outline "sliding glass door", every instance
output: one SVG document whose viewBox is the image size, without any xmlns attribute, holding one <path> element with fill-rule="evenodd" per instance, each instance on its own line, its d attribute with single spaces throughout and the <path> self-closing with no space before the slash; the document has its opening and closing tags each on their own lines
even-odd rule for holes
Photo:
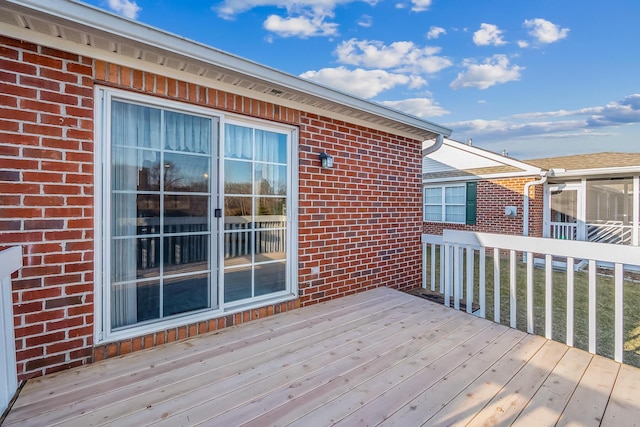
<svg viewBox="0 0 640 427">
<path fill-rule="evenodd" d="M 217 112 L 209 109 L 106 88 L 99 90 L 98 126 L 104 142 L 96 164 L 102 166 L 95 204 L 101 213 L 99 240 L 102 254 L 97 265 L 97 283 L 101 288 L 96 341 L 114 340 L 202 321 L 233 312 L 295 297 L 296 239 L 290 238 L 295 231 L 296 168 L 291 166 L 294 158 L 294 128 Z"/>
<path fill-rule="evenodd" d="M 172 316 L 214 308 L 218 305 L 215 254 L 216 224 L 213 220 L 212 207 L 216 196 L 214 152 L 217 146 L 218 118 L 205 117 L 122 101 L 113 100 L 111 104 L 111 167 L 110 282 L 111 328 L 116 329 L 150 321 L 157 321 Z"/>
</svg>

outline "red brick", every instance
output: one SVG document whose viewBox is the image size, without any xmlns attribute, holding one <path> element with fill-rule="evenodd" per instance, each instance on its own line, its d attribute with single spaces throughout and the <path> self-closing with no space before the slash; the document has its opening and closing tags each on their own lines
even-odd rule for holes
<svg viewBox="0 0 640 427">
<path fill-rule="evenodd" d="M 21 74 L 20 78 L 20 83 L 21 85 L 33 87 L 41 89 L 45 89 L 55 91 L 60 91 L 60 83 L 56 81 L 35 77 L 22 75 Z"/>
<path fill-rule="evenodd" d="M 60 104 L 43 102 L 37 100 L 31 99 L 20 99 L 20 108 L 26 110 L 30 110 L 46 112 L 54 114 L 61 114 L 61 108 Z"/>
<path fill-rule="evenodd" d="M 27 195 L 24 199 L 24 206 L 41 206 L 43 207 L 48 206 L 64 206 L 64 197 L 60 196 L 31 196 Z M 34 210 L 33 209 L 29 211 L 33 214 Z M 40 212 L 39 210 L 36 212 Z"/>
<path fill-rule="evenodd" d="M 70 53 L 56 49 L 42 46 L 41 53 L 44 55 L 52 56 L 66 60 L 77 62 L 79 61 L 79 56 L 75 54 Z"/>
<path fill-rule="evenodd" d="M 29 75 L 35 75 L 38 69 L 33 65 L 32 65 L 27 62 L 17 61 L 13 61 L 0 58 L 0 69 L 7 71 L 10 71 L 22 74 Z M 29 55 L 27 52 L 25 55 Z"/>
</svg>

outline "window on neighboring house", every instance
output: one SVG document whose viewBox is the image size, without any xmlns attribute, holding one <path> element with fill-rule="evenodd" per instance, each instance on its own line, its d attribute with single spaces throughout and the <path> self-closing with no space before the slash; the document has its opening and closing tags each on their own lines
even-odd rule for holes
<svg viewBox="0 0 640 427">
<path fill-rule="evenodd" d="M 469 224 L 475 224 L 476 220 L 476 196 L 477 182 L 469 182 L 464 184 L 441 185 L 435 186 L 426 186 L 424 189 L 424 221 Z"/>
<path fill-rule="evenodd" d="M 136 331 L 183 324 L 187 315 L 190 321 L 211 317 L 211 311 L 253 306 L 267 299 L 281 299 L 295 293 L 295 253 L 288 245 L 296 226 L 286 213 L 294 211 L 294 170 L 291 166 L 294 132 L 291 128 L 245 119 L 240 121 L 206 109 L 162 101 L 155 101 L 152 97 L 105 89 L 102 107 L 104 146 L 102 153 L 104 164 L 101 195 L 97 194 L 103 205 L 103 330 L 105 338 L 122 336 Z"/>
</svg>

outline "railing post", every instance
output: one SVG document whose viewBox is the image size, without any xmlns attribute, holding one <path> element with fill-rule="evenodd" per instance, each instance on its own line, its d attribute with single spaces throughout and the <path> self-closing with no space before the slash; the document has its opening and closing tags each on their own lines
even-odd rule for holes
<svg viewBox="0 0 640 427">
<path fill-rule="evenodd" d="M 614 361 L 622 363 L 623 361 L 624 337 L 624 274 L 623 265 L 619 263 L 616 263 L 614 268 L 615 284 L 614 296 L 615 304 L 615 311 L 614 320 L 615 324 L 614 343 Z"/>
<path fill-rule="evenodd" d="M 0 337 L 0 414 L 5 410 L 17 389 L 18 384 L 17 379 L 15 340 L 13 313 L 13 306 L 11 280 L 11 274 L 22 267 L 22 249 L 19 247 L 13 247 L 0 253 L 0 332 L 3 334 Z"/>
<path fill-rule="evenodd" d="M 445 274 L 444 287 L 444 302 L 445 306 L 450 307 L 450 302 L 452 282 L 451 277 L 451 264 L 452 264 L 450 252 L 452 247 L 446 243 L 443 247 L 445 252 L 444 265 Z"/>
<path fill-rule="evenodd" d="M 425 289 L 427 288 L 427 250 L 428 244 L 424 238 L 422 240 L 422 288 Z M 434 266 L 432 262 L 431 269 L 433 275 L 433 270 Z"/>
<path fill-rule="evenodd" d="M 589 332 L 588 343 L 588 351 L 594 355 L 596 352 L 596 260 L 589 259 L 588 269 L 589 267 L 588 276 L 589 281 L 588 290 L 588 328 Z"/>
<path fill-rule="evenodd" d="M 566 296 L 567 300 L 566 304 L 567 310 L 566 341 L 566 345 L 573 346 L 574 342 L 574 257 L 567 257 L 567 294 Z"/>
</svg>

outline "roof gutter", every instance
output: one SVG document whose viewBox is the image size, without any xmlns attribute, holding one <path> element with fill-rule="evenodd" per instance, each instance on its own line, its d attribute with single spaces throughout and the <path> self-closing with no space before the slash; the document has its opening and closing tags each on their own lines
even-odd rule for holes
<svg viewBox="0 0 640 427">
<path fill-rule="evenodd" d="M 578 177 L 583 178 L 587 176 L 619 175 L 624 174 L 640 174 L 640 166 L 625 166 L 623 167 L 615 167 L 592 169 L 567 170 L 563 169 L 553 168 L 548 171 L 548 178 L 569 178 Z"/>
<path fill-rule="evenodd" d="M 54 17 L 63 22 L 68 22 L 137 42 L 207 64 L 215 66 L 275 85 L 314 96 L 332 102 L 369 113 L 373 115 L 385 117 L 394 121 L 441 136 L 449 136 L 453 131 L 445 127 L 383 105 L 350 95 L 345 93 L 265 66 L 168 32 L 112 14 L 97 8 L 71 0 L 3 0 L 5 7 L 10 4 L 25 11 L 38 12 Z"/>
</svg>

